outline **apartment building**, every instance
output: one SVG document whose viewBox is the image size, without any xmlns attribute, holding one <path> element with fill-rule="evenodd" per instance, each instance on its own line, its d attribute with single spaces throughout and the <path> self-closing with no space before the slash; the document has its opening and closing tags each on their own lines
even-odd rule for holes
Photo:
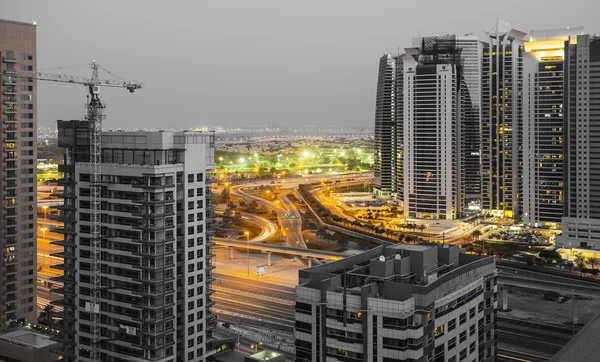
<svg viewBox="0 0 600 362">
<path fill-rule="evenodd" d="M 522 95 L 523 89 L 523 44 L 526 33 L 513 28 L 512 24 L 506 21 L 498 20 L 495 26 L 488 33 L 482 56 L 482 148 L 481 152 L 482 172 L 481 182 L 482 202 L 481 206 L 483 211 L 500 217 L 519 218 L 521 213 L 522 175 L 521 171 L 523 159 L 522 143 L 523 125 Z"/>
<path fill-rule="evenodd" d="M 0 187 L 2 198 L 2 216 L 0 220 L 0 259 L 3 263 L 0 267 L 0 331 L 20 319 L 35 321 L 37 317 L 36 298 L 36 239 L 37 233 L 36 218 L 36 182 L 37 138 L 36 80 L 17 77 L 19 71 L 29 71 L 35 69 L 37 56 L 36 49 L 36 24 L 4 20 L 0 20 L 0 102 L 2 122 L 2 161 Z"/>
<path fill-rule="evenodd" d="M 465 207 L 466 190 L 467 178 L 470 174 L 463 171 L 467 169 L 473 170 L 471 176 L 478 174 L 478 162 L 472 162 L 472 145 L 467 146 L 466 141 L 478 135 L 478 119 L 472 101 L 468 85 L 463 75 L 463 59 L 461 54 L 464 43 L 460 46 L 455 35 L 447 35 L 421 38 L 415 38 L 412 48 L 408 48 L 402 57 L 403 73 L 402 93 L 403 97 L 402 137 L 403 165 L 403 196 L 404 214 L 410 217 L 440 219 L 455 219 L 461 217 Z M 478 150 L 477 142 L 474 147 Z"/>
<path fill-rule="evenodd" d="M 389 54 L 385 54 L 380 60 L 377 88 L 375 119 L 375 135 L 374 139 L 375 143 L 374 162 L 374 190 L 377 195 L 384 196 L 390 196 L 395 195 L 396 191 L 397 154 L 398 140 L 396 120 L 396 66 L 397 58 Z"/>
<path fill-rule="evenodd" d="M 59 145 L 65 150 L 64 179 L 63 204 L 57 217 L 65 226 L 57 231 L 64 234 L 64 240 L 54 243 L 64 247 L 64 263 L 54 267 L 65 271 L 63 276 L 55 279 L 63 283 L 62 298 L 54 303 L 64 308 L 64 313 L 58 313 L 61 334 L 57 339 L 63 343 L 62 357 L 68 361 L 85 361 L 90 359 L 93 337 L 91 313 L 100 313 L 100 344 L 97 349 L 103 361 L 207 361 L 214 353 L 212 346 L 212 331 L 216 325 L 216 316 L 212 313 L 211 284 L 214 280 L 210 237 L 212 230 L 211 180 L 209 173 L 214 166 L 214 134 L 198 132 L 103 132 L 101 166 L 101 263 L 100 267 L 101 291 L 100 305 L 95 305 L 90 297 L 92 272 L 91 244 L 89 128 L 86 121 L 58 121 Z"/>
<path fill-rule="evenodd" d="M 526 226 L 556 228 L 560 226 L 564 207 L 564 159 L 565 115 L 563 106 L 565 93 L 564 62 L 565 44 L 576 43 L 577 36 L 583 34 L 583 27 L 542 30 L 535 30 L 529 33 L 528 40 L 524 43 L 523 68 L 523 194 L 522 198 L 523 208 L 523 221 Z"/>
<path fill-rule="evenodd" d="M 578 247 L 600 249 L 600 58 L 600 37 L 584 34 L 565 45 L 564 60 L 565 93 L 564 98 L 564 109 L 566 134 L 565 138 L 564 157 L 566 161 L 564 178 L 565 186 L 564 217 L 562 221 L 562 245 L 566 247 Z"/>
<path fill-rule="evenodd" d="M 361 254 L 338 261 L 299 271 L 299 284 L 296 289 L 295 335 L 296 339 L 296 361 L 359 361 L 380 362 L 403 361 L 495 361 L 497 353 L 496 324 L 497 292 L 495 263 L 493 258 L 460 253 L 456 246 L 428 246 L 399 244 L 390 247 L 380 246 Z"/>
</svg>

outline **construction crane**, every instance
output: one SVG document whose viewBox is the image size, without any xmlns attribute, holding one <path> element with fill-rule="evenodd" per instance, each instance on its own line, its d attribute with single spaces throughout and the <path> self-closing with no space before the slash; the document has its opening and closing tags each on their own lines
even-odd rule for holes
<svg viewBox="0 0 600 362">
<path fill-rule="evenodd" d="M 124 81 L 93 61 L 90 65 L 92 70 L 92 77 L 88 78 L 61 74 L 51 74 L 39 72 L 16 71 L 5 71 L 5 76 L 54 82 L 78 84 L 86 86 L 89 90 L 86 119 L 89 125 L 90 135 L 90 185 L 91 197 L 90 204 L 91 224 L 90 241 L 91 245 L 92 273 L 91 283 L 93 287 L 91 293 L 92 301 L 85 304 L 86 311 L 90 312 L 92 322 L 91 335 L 92 349 L 90 355 L 92 362 L 101 360 L 99 349 L 101 333 L 100 328 L 100 308 L 101 278 L 100 274 L 101 254 L 101 155 L 101 141 L 102 121 L 105 117 L 102 112 L 105 107 L 99 99 L 99 87 L 125 88 L 131 93 L 143 87 L 142 83 Z M 103 70 L 119 80 L 99 80 L 99 69 Z"/>
</svg>

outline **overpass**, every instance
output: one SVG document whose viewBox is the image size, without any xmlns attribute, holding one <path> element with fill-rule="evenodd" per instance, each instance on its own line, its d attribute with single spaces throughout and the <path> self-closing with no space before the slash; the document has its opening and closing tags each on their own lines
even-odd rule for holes
<svg viewBox="0 0 600 362">
<path fill-rule="evenodd" d="M 334 260 L 339 260 L 347 256 L 341 253 L 301 248 L 289 246 L 268 244 L 264 243 L 249 243 L 246 241 L 225 239 L 221 238 L 213 237 L 212 240 L 215 244 L 228 247 L 230 248 L 230 258 L 233 259 L 233 248 L 247 248 L 251 250 L 258 250 L 267 253 L 268 259 L 267 265 L 271 266 L 271 257 L 272 253 L 284 254 L 304 257 L 309 259 L 309 268 L 312 264 L 310 258 Z"/>
</svg>

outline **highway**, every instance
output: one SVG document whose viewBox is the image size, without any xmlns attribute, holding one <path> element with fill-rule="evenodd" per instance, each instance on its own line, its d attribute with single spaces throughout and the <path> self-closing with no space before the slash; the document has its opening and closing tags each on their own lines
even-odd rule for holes
<svg viewBox="0 0 600 362">
<path fill-rule="evenodd" d="M 215 273 L 216 281 L 213 285 L 216 292 L 212 297 L 217 303 L 213 310 L 217 313 L 219 321 L 224 321 L 274 330 L 286 333 L 292 333 L 294 324 L 294 289 L 275 284 L 271 284 L 264 281 L 251 280 Z"/>
</svg>

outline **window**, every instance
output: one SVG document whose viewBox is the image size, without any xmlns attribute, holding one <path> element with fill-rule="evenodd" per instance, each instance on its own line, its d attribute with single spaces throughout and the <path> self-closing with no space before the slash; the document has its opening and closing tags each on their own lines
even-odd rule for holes
<svg viewBox="0 0 600 362">
<path fill-rule="evenodd" d="M 198 311 L 196 314 L 196 316 L 197 320 L 201 320 L 203 317 L 203 311 Z M 201 330 L 199 329 L 198 329 L 199 332 Z M 197 342 L 200 343 L 202 342 Z M 200 328 L 200 324 L 199 327 Z"/>
<path fill-rule="evenodd" d="M 448 362 L 456 362 L 456 355 L 453 356 L 448 359 Z"/>
<path fill-rule="evenodd" d="M 189 327 L 188 328 L 188 335 L 190 335 L 194 334 L 195 327 L 193 325 Z"/>
<path fill-rule="evenodd" d="M 199 250 L 197 250 L 197 258 L 202 258 L 203 256 L 203 250 L 201 249 Z"/>
<path fill-rule="evenodd" d="M 469 351 L 471 354 L 475 351 L 476 347 L 476 342 L 472 342 L 469 347 Z"/>
<path fill-rule="evenodd" d="M 199 286 L 196 288 L 197 294 L 198 295 L 202 295 L 203 293 L 203 286 Z"/>
<path fill-rule="evenodd" d="M 469 312 L 469 318 L 472 319 L 475 315 L 475 310 L 476 308 L 474 307 L 470 309 Z"/>
<path fill-rule="evenodd" d="M 455 329 L 456 327 L 456 319 L 453 319 L 448 322 L 448 331 L 451 331 Z"/>
<path fill-rule="evenodd" d="M 193 251 L 189 251 L 188 254 L 188 260 L 190 260 L 194 259 L 194 253 Z"/>
<path fill-rule="evenodd" d="M 460 361 L 464 361 L 462 360 L 466 359 L 467 355 L 467 350 L 466 348 L 464 349 L 460 352 Z"/>
<path fill-rule="evenodd" d="M 199 221 L 203 221 L 203 214 L 204 213 L 200 212 L 195 216 L 197 216 L 196 220 Z"/>
<path fill-rule="evenodd" d="M 188 177 L 188 182 L 194 182 L 194 176 L 193 174 L 189 174 Z"/>
<path fill-rule="evenodd" d="M 203 173 L 198 173 L 196 176 L 196 181 L 201 182 L 203 181 Z"/>
<path fill-rule="evenodd" d="M 203 188 L 197 188 L 196 192 L 196 196 L 203 196 Z"/>
<path fill-rule="evenodd" d="M 459 318 L 459 324 L 462 325 L 465 323 L 466 323 L 467 319 L 467 314 L 466 312 L 462 314 L 461 314 Z"/>
<path fill-rule="evenodd" d="M 199 344 L 203 343 L 203 336 L 198 336 L 196 340 L 197 344 Z"/>
<path fill-rule="evenodd" d="M 437 338 L 443 335 L 444 333 L 444 324 L 443 324 L 439 326 L 434 328 L 434 337 Z"/>
<path fill-rule="evenodd" d="M 198 209 L 202 209 L 203 207 L 203 200 L 197 200 L 197 207 Z"/>
<path fill-rule="evenodd" d="M 188 234 L 194 234 L 194 228 L 195 230 L 194 226 L 189 226 L 188 229 Z"/>
<path fill-rule="evenodd" d="M 194 239 L 192 238 L 193 239 L 188 239 L 188 247 L 193 247 Z"/>
<path fill-rule="evenodd" d="M 192 288 L 193 289 L 189 289 L 188 292 L 188 297 L 193 297 L 194 295 L 194 289 Z"/>
<path fill-rule="evenodd" d="M 194 283 L 194 278 L 193 276 L 189 276 L 188 279 L 188 284 L 191 285 Z"/>
<path fill-rule="evenodd" d="M 194 316 L 193 314 L 189 314 L 188 317 L 188 322 L 190 322 L 190 323 L 194 321 Z"/>
<path fill-rule="evenodd" d="M 188 214 L 188 219 L 187 221 L 191 223 L 192 222 L 194 221 L 194 214 Z"/>
<path fill-rule="evenodd" d="M 194 265 L 192 264 L 188 264 L 188 272 L 190 273 L 194 271 Z"/>
<path fill-rule="evenodd" d="M 455 348 L 456 344 L 456 337 L 451 337 L 453 338 L 449 339 L 448 344 L 448 351 L 449 351 L 454 348 Z"/>
<path fill-rule="evenodd" d="M 194 197 L 194 189 L 188 189 L 188 197 Z"/>
<path fill-rule="evenodd" d="M 188 210 L 193 210 L 194 208 L 194 203 L 193 201 L 189 201 L 188 204 Z"/>
<path fill-rule="evenodd" d="M 203 262 L 199 261 L 201 262 L 197 262 L 196 269 L 198 270 L 202 270 L 203 268 Z"/>
<path fill-rule="evenodd" d="M 198 237 L 197 240 L 197 246 L 199 246 L 203 245 L 204 238 L 202 237 Z"/>
<path fill-rule="evenodd" d="M 188 361 L 192 361 L 194 358 L 194 353 L 195 352 L 191 351 L 189 352 L 188 353 Z"/>
<path fill-rule="evenodd" d="M 469 328 L 469 336 L 473 336 L 475 333 L 476 327 L 477 326 L 473 325 Z"/>
<path fill-rule="evenodd" d="M 193 301 L 189 301 L 188 304 L 188 310 L 193 310 L 194 308 L 194 301 L 192 300 Z"/>
<path fill-rule="evenodd" d="M 459 338 L 459 342 L 461 343 L 465 341 L 467 337 L 467 333 L 468 332 L 464 331 L 460 333 Z"/>
</svg>

